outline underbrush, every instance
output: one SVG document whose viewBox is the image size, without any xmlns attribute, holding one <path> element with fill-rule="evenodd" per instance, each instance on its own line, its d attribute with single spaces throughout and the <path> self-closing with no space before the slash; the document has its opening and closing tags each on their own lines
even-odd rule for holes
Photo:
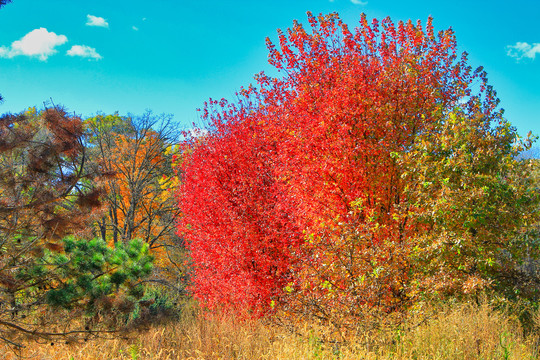
<svg viewBox="0 0 540 360">
<path fill-rule="evenodd" d="M 452 359 L 540 359 L 540 337 L 537 330 L 540 323 L 537 315 L 529 332 L 525 334 L 516 316 L 494 309 L 488 304 L 465 303 L 450 305 L 432 306 L 410 317 L 398 327 L 391 329 L 382 327 L 378 330 L 358 334 L 342 341 L 328 341 L 332 336 L 324 325 L 305 322 L 288 328 L 263 320 L 243 320 L 223 314 L 202 314 L 193 302 L 182 305 L 182 311 L 174 321 L 165 321 L 158 324 L 148 324 L 144 330 L 133 331 L 122 338 L 102 338 L 87 342 L 43 344 L 28 342 L 20 355 L 33 359 L 47 360 L 126 359 L 136 360 L 153 359 L 313 359 Z M 15 359 L 16 355 L 7 348 L 0 348 L 0 358 Z"/>
</svg>

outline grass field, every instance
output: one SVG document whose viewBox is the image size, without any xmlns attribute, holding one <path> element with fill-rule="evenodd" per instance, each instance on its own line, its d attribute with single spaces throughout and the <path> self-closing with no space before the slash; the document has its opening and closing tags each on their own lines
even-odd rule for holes
<svg viewBox="0 0 540 360">
<path fill-rule="evenodd" d="M 194 305 L 187 305 L 177 320 L 149 326 L 142 330 L 130 333 L 128 338 L 103 339 L 71 344 L 61 342 L 40 344 L 30 341 L 20 354 L 26 358 L 43 360 L 138 359 L 248 359 L 397 359 L 485 359 L 540 359 L 540 333 L 536 331 L 540 322 L 537 317 L 531 331 L 526 336 L 517 320 L 484 304 L 466 304 L 432 307 L 429 318 L 411 318 L 398 329 L 375 331 L 361 334 L 342 342 L 326 342 L 321 339 L 328 338 L 327 327 L 305 323 L 296 325 L 294 332 L 264 320 L 239 321 L 230 316 L 218 315 L 201 315 Z M 0 359 L 16 359 L 15 354 L 6 347 L 0 350 Z"/>
</svg>

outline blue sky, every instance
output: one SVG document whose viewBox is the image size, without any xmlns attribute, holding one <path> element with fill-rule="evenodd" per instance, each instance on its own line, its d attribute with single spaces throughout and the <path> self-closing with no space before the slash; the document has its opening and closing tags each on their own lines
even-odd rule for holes
<svg viewBox="0 0 540 360">
<path fill-rule="evenodd" d="M 81 1 L 73 0 L 14 0 L 0 10 L 0 93 L 6 99 L 0 107 L 0 113 L 21 111 L 30 106 L 41 106 L 50 99 L 85 117 L 99 112 L 142 113 L 148 108 L 157 113 L 172 113 L 181 126 L 187 128 L 198 119 L 196 110 L 210 97 L 233 99 L 236 90 L 253 82 L 253 75 L 261 71 L 272 72 L 267 62 L 266 37 L 276 40 L 276 29 L 290 27 L 294 18 L 307 25 L 306 11 L 321 13 L 338 12 L 351 29 L 357 23 L 361 13 L 365 12 L 370 19 L 390 16 L 394 21 L 412 19 L 425 21 L 429 15 L 433 15 L 435 30 L 451 27 L 455 30 L 460 50 L 467 50 L 472 67 L 483 65 L 491 83 L 497 91 L 506 116 L 522 135 L 531 130 L 540 136 L 540 0 L 474 1 L 315 0 L 233 1 L 199 0 L 195 1 L 165 0 L 144 1 L 136 0 Z"/>
</svg>

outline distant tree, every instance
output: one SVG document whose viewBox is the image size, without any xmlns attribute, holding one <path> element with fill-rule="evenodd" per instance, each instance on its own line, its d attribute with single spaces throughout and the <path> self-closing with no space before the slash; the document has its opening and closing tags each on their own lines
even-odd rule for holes
<svg viewBox="0 0 540 360">
<path fill-rule="evenodd" d="M 154 116 L 150 112 L 138 117 L 124 117 L 117 115 L 101 115 L 85 120 L 85 125 L 90 154 L 90 166 L 94 166 L 108 175 L 100 182 L 104 189 L 102 213 L 96 221 L 96 235 L 113 244 L 126 243 L 135 238 L 140 239 L 149 245 L 151 253 L 156 257 L 156 268 L 166 272 L 174 270 L 170 250 L 178 246 L 178 239 L 175 233 L 175 221 L 178 211 L 174 198 L 174 186 L 176 179 L 173 173 L 172 162 L 177 148 L 178 134 L 168 116 Z"/>
<path fill-rule="evenodd" d="M 88 160 L 84 140 L 83 124 L 80 118 L 69 114 L 61 108 L 55 107 L 39 112 L 33 109 L 18 115 L 3 115 L 0 119 L 0 339 L 16 346 L 16 338 L 22 334 L 40 337 L 88 334 L 84 329 L 72 331 L 69 321 L 76 313 L 87 314 L 96 310 L 97 301 L 121 289 L 128 280 L 134 285 L 134 279 L 147 273 L 152 260 L 142 244 L 126 245 L 124 252 L 110 253 L 98 243 L 84 240 L 63 240 L 70 234 L 80 238 L 87 238 L 94 209 L 100 205 L 99 199 L 101 189 L 89 185 L 101 174 L 86 171 L 85 164 Z M 139 270 L 126 270 L 125 265 L 135 263 Z M 63 312 L 60 308 L 70 309 Z"/>
</svg>

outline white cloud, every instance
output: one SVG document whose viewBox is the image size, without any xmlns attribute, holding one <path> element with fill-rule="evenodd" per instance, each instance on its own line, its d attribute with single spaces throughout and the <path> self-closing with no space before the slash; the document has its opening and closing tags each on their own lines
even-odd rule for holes
<svg viewBox="0 0 540 360">
<path fill-rule="evenodd" d="M 88 14 L 87 16 L 87 20 L 86 25 L 89 26 L 95 26 L 108 28 L 109 26 L 108 22 L 104 19 L 105 18 L 95 16 Z"/>
<path fill-rule="evenodd" d="M 72 56 L 77 56 L 85 58 L 89 58 L 93 59 L 98 60 L 102 59 L 102 56 L 98 54 L 94 48 L 84 45 L 74 45 L 71 49 L 67 51 L 67 55 Z"/>
<path fill-rule="evenodd" d="M 138 27 L 134 26 L 132 26 L 132 28 L 134 31 L 138 31 L 140 29 Z"/>
<path fill-rule="evenodd" d="M 351 0 L 352 3 L 358 5 L 367 5 L 368 3 L 368 1 L 356 0 Z"/>
<path fill-rule="evenodd" d="M 188 130 L 189 135 L 194 138 L 197 138 L 204 137 L 209 134 L 209 131 L 203 128 L 192 128 Z"/>
<path fill-rule="evenodd" d="M 63 35 L 58 35 L 53 32 L 49 32 L 46 28 L 41 28 L 37 29 L 34 29 L 19 40 L 13 42 L 10 47 L 0 46 L 0 57 L 11 58 L 20 55 L 32 57 L 38 57 L 40 61 L 45 61 L 50 56 L 57 52 L 56 47 L 67 42 L 67 37 Z"/>
<path fill-rule="evenodd" d="M 531 45 L 526 42 L 516 42 L 516 44 L 507 46 L 507 55 L 515 58 L 519 60 L 526 58 L 533 60 L 535 59 L 536 54 L 540 54 L 540 43 L 535 43 Z"/>
</svg>

